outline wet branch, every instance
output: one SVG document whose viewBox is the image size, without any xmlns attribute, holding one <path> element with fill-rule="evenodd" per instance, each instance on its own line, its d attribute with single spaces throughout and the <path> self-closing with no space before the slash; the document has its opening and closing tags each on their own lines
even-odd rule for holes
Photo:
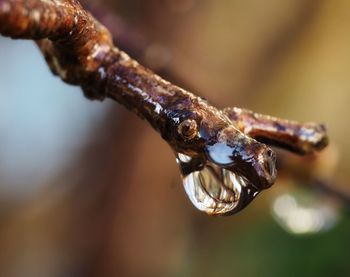
<svg viewBox="0 0 350 277">
<path fill-rule="evenodd" d="M 128 107 L 133 109 L 140 115 L 150 121 L 153 126 L 158 124 L 154 121 L 155 115 L 152 110 L 161 109 L 175 98 L 192 100 L 197 97 L 166 81 L 140 65 L 123 52 L 113 45 L 111 36 L 107 29 L 97 21 L 74 0 L 49 1 L 45 0 L 0 0 L 0 34 L 14 38 L 31 39 L 36 40 L 53 72 L 66 82 L 71 84 L 80 85 L 88 98 L 101 100 L 107 97 L 113 98 Z M 286 142 L 282 147 L 289 148 L 294 147 L 294 152 L 307 153 L 326 145 L 326 131 L 321 125 L 313 124 L 308 128 L 318 134 L 317 148 L 314 144 L 309 144 L 300 134 L 301 127 L 306 128 L 307 126 L 288 121 L 256 114 L 250 111 L 233 108 L 224 110 L 238 129 L 252 137 L 267 139 L 270 144 Z M 138 102 L 144 104 L 149 107 L 137 106 Z M 208 105 L 207 109 L 216 109 Z M 281 134 L 279 140 L 275 134 Z"/>
<path fill-rule="evenodd" d="M 325 128 L 318 124 L 303 124 L 256 114 L 250 111 L 233 108 L 222 110 L 212 106 L 205 100 L 163 79 L 151 71 L 142 66 L 114 45 L 110 32 L 89 13 L 85 11 L 77 0 L 0 0 L 0 33 L 8 37 L 35 40 L 42 52 L 52 72 L 68 83 L 80 86 L 89 99 L 102 100 L 107 97 L 117 101 L 149 122 L 169 144 L 176 153 L 182 153 L 191 157 L 198 161 L 196 170 L 200 170 L 207 160 L 223 167 L 223 161 L 230 160 L 230 166 L 226 166 L 228 170 L 245 177 L 259 190 L 267 188 L 275 182 L 275 157 L 273 152 L 266 144 L 277 145 L 300 154 L 312 153 L 325 147 L 328 142 Z M 223 149 L 228 152 L 223 154 Z"/>
</svg>

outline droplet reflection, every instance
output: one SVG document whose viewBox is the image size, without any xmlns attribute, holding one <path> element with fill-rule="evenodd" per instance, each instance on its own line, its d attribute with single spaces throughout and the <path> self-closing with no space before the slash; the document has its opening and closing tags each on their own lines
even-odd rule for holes
<svg viewBox="0 0 350 277">
<path fill-rule="evenodd" d="M 230 147 L 225 143 L 216 143 L 213 145 L 208 145 L 207 147 L 208 151 L 208 155 L 212 161 L 216 163 L 216 164 L 227 165 L 234 163 L 231 156 L 233 151 L 231 147 Z"/>
<path fill-rule="evenodd" d="M 213 163 L 206 161 L 205 164 L 197 159 L 181 154 L 177 154 L 177 161 L 180 166 L 181 171 L 183 175 L 183 184 L 186 192 L 191 201 L 196 208 L 211 215 L 225 215 L 234 213 L 240 210 L 250 203 L 258 193 L 253 187 L 248 180 L 222 167 L 217 166 Z"/>
</svg>

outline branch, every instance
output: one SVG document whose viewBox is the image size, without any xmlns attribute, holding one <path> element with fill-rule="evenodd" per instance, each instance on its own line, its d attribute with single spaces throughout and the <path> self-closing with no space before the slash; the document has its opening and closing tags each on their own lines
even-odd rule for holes
<svg viewBox="0 0 350 277">
<path fill-rule="evenodd" d="M 311 153 L 318 150 L 321 150 L 328 145 L 328 140 L 326 128 L 324 124 L 307 123 L 301 124 L 297 122 L 288 120 L 281 119 L 274 117 L 255 113 L 246 109 L 234 108 L 226 108 L 224 111 L 239 130 L 247 135 L 265 143 L 283 148 L 298 154 L 303 155 Z"/>
<path fill-rule="evenodd" d="M 68 83 L 81 86 L 87 98 L 102 100 L 107 97 L 114 99 L 148 121 L 170 145 L 177 156 L 184 179 L 185 188 L 195 206 L 210 214 L 224 214 L 236 212 L 245 206 L 262 190 L 271 186 L 276 179 L 275 154 L 267 145 L 256 140 L 253 137 L 272 144 L 278 140 L 280 146 L 302 153 L 311 153 L 326 147 L 327 141 L 325 129 L 320 124 L 304 125 L 265 116 L 254 116 L 254 112 L 249 112 L 254 120 L 235 120 L 231 109 L 221 110 L 208 104 L 205 100 L 168 82 L 139 64 L 113 45 L 109 31 L 96 20 L 75 0 L 0 0 L 0 33 L 8 37 L 36 40 L 52 72 Z M 257 137 L 250 132 L 242 133 L 249 129 L 259 130 Z M 281 128 L 269 128 L 277 122 L 281 123 Z M 291 136 L 285 137 L 289 130 L 295 131 Z M 211 184 L 209 176 L 214 176 L 215 184 Z M 244 129 L 240 128 L 239 124 L 244 124 Z M 227 179 L 226 174 L 234 176 Z M 304 129 L 309 131 L 297 131 Z"/>
</svg>

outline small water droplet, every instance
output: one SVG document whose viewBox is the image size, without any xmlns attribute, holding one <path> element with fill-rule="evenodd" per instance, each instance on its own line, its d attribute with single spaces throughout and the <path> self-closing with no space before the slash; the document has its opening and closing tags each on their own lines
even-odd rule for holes
<svg viewBox="0 0 350 277">
<path fill-rule="evenodd" d="M 235 213 L 242 209 L 252 201 L 258 193 L 258 192 L 247 179 L 232 172 L 209 161 L 204 161 L 196 157 L 192 157 L 179 153 L 177 156 L 177 163 L 179 164 L 183 177 L 183 182 L 184 188 L 188 196 L 195 207 L 201 211 L 205 212 L 212 215 L 225 215 Z"/>
<path fill-rule="evenodd" d="M 179 162 L 185 163 L 190 162 L 192 158 L 189 156 L 179 153 L 178 154 L 178 158 Z"/>
<path fill-rule="evenodd" d="M 336 206 L 332 205 L 332 202 L 323 197 L 317 196 L 314 191 L 311 191 L 303 189 L 295 189 L 287 193 L 280 194 L 273 202 L 272 209 L 272 215 L 279 225 L 288 232 L 292 234 L 298 235 L 315 234 L 325 232 L 333 228 L 339 222 L 339 215 Z"/>
</svg>

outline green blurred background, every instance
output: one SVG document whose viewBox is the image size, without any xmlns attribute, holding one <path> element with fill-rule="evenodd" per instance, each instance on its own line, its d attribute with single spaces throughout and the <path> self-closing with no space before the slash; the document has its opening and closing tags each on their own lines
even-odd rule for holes
<svg viewBox="0 0 350 277">
<path fill-rule="evenodd" d="M 111 101 L 91 102 L 84 98 L 79 88 L 67 85 L 51 74 L 34 42 L 0 38 L 0 276 L 331 276 L 350 276 L 348 253 L 350 246 L 349 196 L 350 192 L 350 148 L 349 144 L 350 94 L 350 2 L 346 0 L 273 0 L 223 1 L 195 0 L 106 0 L 100 1 L 84 0 L 82 4 L 110 29 L 118 46 L 169 80 L 206 98 L 218 107 L 239 106 L 259 112 L 301 121 L 326 122 L 332 144 L 318 157 L 302 158 L 280 151 L 278 181 L 271 189 L 261 194 L 247 209 L 231 217 L 210 217 L 194 209 L 183 190 L 180 175 L 172 151 L 151 127 L 121 106 Z M 337 195 L 316 186 L 314 180 L 323 180 L 342 193 Z"/>
</svg>

